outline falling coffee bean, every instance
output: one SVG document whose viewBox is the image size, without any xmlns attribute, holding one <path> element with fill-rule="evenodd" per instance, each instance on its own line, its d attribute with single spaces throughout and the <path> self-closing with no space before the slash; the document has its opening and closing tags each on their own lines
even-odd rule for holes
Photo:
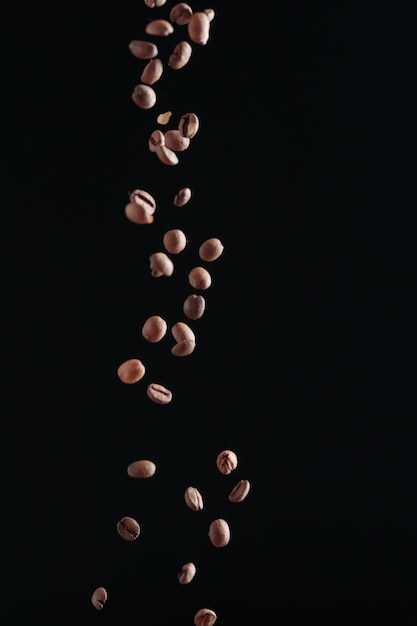
<svg viewBox="0 0 417 626">
<path fill-rule="evenodd" d="M 138 523 L 133 517 L 125 516 L 118 521 L 117 526 L 117 532 L 124 540 L 129 541 L 134 541 L 139 537 L 140 533 L 140 527 Z"/>
<path fill-rule="evenodd" d="M 230 540 L 230 529 L 228 523 L 223 519 L 220 518 L 215 520 L 210 524 L 209 531 L 209 538 L 213 546 L 220 548 L 228 545 Z"/>
<path fill-rule="evenodd" d="M 232 490 L 229 495 L 229 500 L 234 503 L 241 502 L 245 499 L 248 494 L 250 490 L 250 484 L 248 480 L 240 480 L 235 486 Z"/>
<path fill-rule="evenodd" d="M 189 584 L 194 577 L 196 573 L 196 567 L 194 563 L 190 562 L 188 562 L 182 566 L 181 570 L 178 575 L 178 579 L 181 585 L 182 584 Z"/>
<path fill-rule="evenodd" d="M 93 605 L 97 610 L 102 610 L 107 601 L 108 597 L 107 590 L 103 587 L 98 587 L 93 593 L 91 599 L 91 601 Z"/>
<path fill-rule="evenodd" d="M 172 398 L 172 392 L 165 387 L 159 384 L 155 383 L 150 383 L 147 388 L 147 394 L 150 399 L 154 402 L 158 404 L 165 405 L 171 402 Z"/>
<path fill-rule="evenodd" d="M 217 457 L 216 462 L 218 470 L 225 475 L 231 474 L 230 473 L 235 470 L 238 464 L 238 461 L 236 453 L 230 450 L 223 450 Z"/>
<path fill-rule="evenodd" d="M 194 622 L 195 626 L 213 626 L 217 619 L 216 613 L 210 609 L 205 608 L 198 610 L 194 617 Z"/>
<path fill-rule="evenodd" d="M 127 469 L 127 473 L 129 477 L 136 478 L 148 478 L 154 476 L 156 469 L 156 465 L 153 461 L 145 459 L 141 459 L 133 462 L 128 465 Z"/>
</svg>

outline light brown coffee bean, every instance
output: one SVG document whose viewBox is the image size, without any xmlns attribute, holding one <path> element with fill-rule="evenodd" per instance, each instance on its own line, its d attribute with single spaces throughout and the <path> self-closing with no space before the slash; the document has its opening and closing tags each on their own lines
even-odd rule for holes
<svg viewBox="0 0 417 626">
<path fill-rule="evenodd" d="M 142 225 L 146 224 L 150 224 L 154 222 L 154 216 L 147 211 L 143 206 L 139 206 L 135 203 L 130 202 L 125 207 L 125 216 L 131 221 L 136 224 L 140 224 Z"/>
<path fill-rule="evenodd" d="M 183 322 L 178 322 L 174 324 L 171 330 L 173 336 L 177 343 L 172 347 L 171 352 L 174 356 L 186 356 L 190 354 L 194 351 L 196 343 L 195 334 L 189 326 Z"/>
<path fill-rule="evenodd" d="M 97 610 L 102 610 L 107 601 L 108 597 L 107 590 L 103 587 L 98 587 L 93 593 L 91 597 L 91 601 L 93 605 Z"/>
<path fill-rule="evenodd" d="M 156 131 L 155 129 L 149 138 L 148 146 L 149 144 L 149 150 L 152 152 L 156 152 L 158 146 L 164 146 L 165 144 L 165 136 L 162 130 L 157 129 Z"/>
<path fill-rule="evenodd" d="M 134 541 L 139 537 L 140 533 L 140 527 L 138 523 L 133 517 L 125 516 L 120 519 L 117 523 L 117 532 L 124 540 L 129 541 Z"/>
<path fill-rule="evenodd" d="M 143 70 L 141 76 L 141 82 L 146 84 L 151 85 L 155 84 L 161 77 L 163 73 L 163 64 L 160 58 L 152 58 L 146 65 Z"/>
<path fill-rule="evenodd" d="M 145 459 L 141 459 L 133 462 L 128 465 L 127 469 L 127 473 L 129 477 L 136 478 L 148 478 L 154 476 L 156 469 L 156 465 L 153 461 Z"/>
<path fill-rule="evenodd" d="M 229 500 L 234 503 L 241 502 L 246 498 L 250 490 L 250 484 L 248 480 L 240 480 L 235 486 L 232 490 L 229 495 Z"/>
<path fill-rule="evenodd" d="M 176 152 L 181 152 L 189 148 L 190 143 L 190 139 L 186 137 L 183 137 L 177 129 L 172 129 L 165 132 L 165 145 L 170 149 Z"/>
<path fill-rule="evenodd" d="M 146 370 L 144 364 L 140 360 L 136 358 L 132 358 L 127 360 L 121 364 L 118 368 L 117 373 L 119 378 L 123 383 L 128 384 L 132 384 L 136 383 L 141 380 L 144 376 Z"/>
<path fill-rule="evenodd" d="M 155 152 L 158 158 L 163 164 L 171 166 L 177 165 L 180 162 L 174 151 L 164 145 L 159 145 L 155 147 Z"/>
<path fill-rule="evenodd" d="M 189 273 L 188 277 L 189 283 L 194 289 L 204 290 L 208 289 L 211 285 L 212 281 L 210 273 L 203 267 L 197 266 L 192 269 Z"/>
<path fill-rule="evenodd" d="M 189 584 L 194 577 L 196 573 L 196 567 L 194 563 L 190 562 L 188 562 L 183 565 L 180 572 L 178 574 L 178 579 L 180 584 Z"/>
<path fill-rule="evenodd" d="M 178 25 L 186 25 L 190 20 L 193 14 L 193 10 L 189 4 L 181 2 L 175 5 L 172 8 L 169 15 L 171 21 L 172 21 Z"/>
<path fill-rule="evenodd" d="M 171 23 L 164 19 L 156 19 L 148 22 L 145 28 L 145 31 L 148 35 L 165 37 L 173 33 L 174 29 Z"/>
<path fill-rule="evenodd" d="M 185 300 L 183 306 L 183 311 L 187 318 L 194 320 L 200 319 L 203 315 L 205 310 L 205 300 L 203 296 L 196 294 L 190 294 Z"/>
<path fill-rule="evenodd" d="M 187 244 L 187 239 L 185 234 L 182 230 L 178 229 L 171 229 L 166 232 L 163 237 L 163 244 L 168 253 L 174 254 L 178 254 L 184 250 Z"/>
<path fill-rule="evenodd" d="M 195 626 L 213 626 L 217 619 L 216 613 L 210 609 L 205 608 L 198 610 L 194 617 L 194 622 Z"/>
<path fill-rule="evenodd" d="M 210 22 L 214 19 L 215 15 L 215 13 L 214 9 L 210 8 L 206 8 L 208 9 L 204 9 L 204 12 L 208 17 L 210 21 Z"/>
<path fill-rule="evenodd" d="M 148 384 L 147 393 L 148 397 L 153 401 L 158 404 L 164 405 L 170 403 L 172 399 L 172 392 L 165 387 L 159 384 L 155 383 Z"/>
<path fill-rule="evenodd" d="M 220 239 L 214 237 L 208 239 L 202 243 L 199 249 L 199 255 L 201 259 L 207 262 L 211 262 L 218 259 L 223 253 L 224 247 Z"/>
<path fill-rule="evenodd" d="M 188 41 L 181 41 L 177 43 L 168 59 L 168 65 L 171 69 L 176 70 L 182 69 L 189 61 L 191 57 L 192 52 L 192 48 Z"/>
<path fill-rule="evenodd" d="M 142 336 L 148 341 L 152 343 L 156 343 L 160 341 L 165 335 L 167 331 L 167 322 L 163 318 L 158 315 L 153 315 L 148 317 L 142 327 Z"/>
<path fill-rule="evenodd" d="M 166 4 L 167 0 L 144 0 L 144 3 L 150 8 L 161 7 Z"/>
<path fill-rule="evenodd" d="M 224 450 L 218 454 L 216 461 L 217 468 L 222 474 L 227 475 L 231 474 L 231 472 L 235 470 L 238 464 L 237 456 L 234 451 L 228 450 Z"/>
<path fill-rule="evenodd" d="M 150 193 L 140 189 L 136 189 L 130 193 L 130 201 L 144 207 L 149 214 L 153 214 L 156 209 L 156 202 L 154 198 Z"/>
<path fill-rule="evenodd" d="M 151 275 L 154 277 L 159 277 L 164 276 L 168 277 L 172 275 L 174 270 L 174 265 L 172 261 L 165 253 L 161 252 L 156 252 L 149 256 Z"/>
<path fill-rule="evenodd" d="M 194 12 L 190 20 L 187 25 L 189 37 L 195 43 L 201 45 L 206 45 L 209 39 L 210 31 L 210 23 L 211 21 L 209 17 L 204 11 L 198 11 Z"/>
<path fill-rule="evenodd" d="M 194 511 L 199 511 L 203 509 L 203 499 L 201 494 L 197 488 L 190 486 L 185 490 L 184 497 L 185 501 L 188 507 L 189 508 Z"/>
<path fill-rule="evenodd" d="M 216 519 L 210 524 L 209 531 L 209 538 L 212 544 L 216 547 L 224 547 L 229 544 L 230 538 L 230 528 L 227 522 L 223 519 Z"/>
<path fill-rule="evenodd" d="M 150 59 L 156 57 L 158 54 L 158 49 L 157 45 L 151 42 L 142 40 L 132 40 L 129 45 L 130 52 L 137 58 L 142 59 Z"/>
<path fill-rule="evenodd" d="M 174 199 L 173 204 L 178 207 L 181 207 L 188 203 L 191 198 L 192 193 L 190 188 L 189 187 L 185 187 L 185 188 L 180 189 L 178 193 L 174 196 Z"/>
<path fill-rule="evenodd" d="M 198 131 L 200 124 L 198 116 L 194 113 L 187 113 L 181 116 L 178 127 L 178 129 L 181 135 L 190 139 L 194 137 Z"/>
<path fill-rule="evenodd" d="M 143 109 L 150 109 L 155 105 L 156 101 L 156 93 L 153 88 L 149 85 L 139 84 L 135 86 L 131 96 L 134 103 L 139 107 Z"/>
</svg>

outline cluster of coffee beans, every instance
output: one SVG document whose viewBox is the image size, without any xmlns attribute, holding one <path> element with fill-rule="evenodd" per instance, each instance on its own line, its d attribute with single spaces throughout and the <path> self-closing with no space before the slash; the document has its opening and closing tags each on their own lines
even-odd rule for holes
<svg viewBox="0 0 417 626">
<path fill-rule="evenodd" d="M 207 303 L 202 293 L 211 287 L 212 276 L 203 263 L 209 264 L 221 257 L 224 249 L 222 241 L 215 236 L 203 240 L 198 248 L 199 262 L 188 271 L 188 282 L 193 291 L 183 301 L 183 312 L 187 321 L 181 320 L 172 324 L 170 329 L 173 340 L 170 351 L 173 356 L 184 357 L 193 353 L 196 347 L 196 335 L 191 326 L 192 322 L 203 317 Z M 187 27 L 187 36 L 174 47 L 167 61 L 168 67 L 178 71 L 191 59 L 192 44 L 205 45 L 209 39 L 211 22 L 215 16 L 212 8 L 194 12 L 187 3 L 177 3 L 171 10 L 167 19 L 151 19 L 144 29 L 146 34 L 155 37 L 169 37 L 174 31 L 174 26 Z M 174 165 L 179 162 L 177 154 L 188 148 L 192 139 L 200 128 L 200 121 L 196 113 L 185 113 L 180 118 L 177 128 L 163 132 L 158 129 L 151 132 L 149 140 L 149 151 L 155 154 L 163 164 Z M 142 109 L 152 108 L 157 101 L 156 92 L 151 86 L 162 77 L 164 66 L 155 42 L 144 39 L 130 41 L 129 49 L 136 58 L 147 60 L 141 76 L 141 83 L 135 86 L 132 96 L 134 103 Z M 180 228 L 172 228 L 164 233 L 161 239 L 161 248 L 148 256 L 151 277 L 166 279 L 173 275 L 175 267 L 172 257 L 181 253 L 189 243 L 185 234 Z M 147 191 L 139 188 L 129 193 L 129 201 L 125 206 L 125 216 L 131 222 L 138 225 L 155 225 L 157 203 L 154 196 Z M 130 385 L 140 382 L 147 373 L 147 368 L 141 359 L 136 356 L 122 362 L 117 369 L 117 374 L 121 382 Z M 142 327 L 142 339 L 154 344 L 159 342 L 167 335 L 169 324 L 162 316 L 155 314 L 144 320 Z M 228 521 L 219 517 L 211 522 L 208 529 L 208 537 L 214 547 L 221 548 L 230 544 L 231 532 Z M 156 463 L 148 459 L 140 459 L 129 463 L 126 474 L 131 478 L 142 479 L 154 477 L 157 468 Z M 124 516 L 116 523 L 116 529 L 120 537 L 126 541 L 136 541 L 142 532 L 139 522 L 131 516 Z M 148 398 L 157 404 L 166 405 L 172 401 L 173 392 L 159 382 L 150 382 L 146 389 Z M 237 454 L 231 450 L 224 450 L 217 455 L 216 464 L 218 471 L 224 475 L 230 475 L 238 466 Z M 184 497 L 186 506 L 193 511 L 201 511 L 204 507 L 203 496 L 197 487 L 189 485 L 185 490 Z M 250 492 L 249 480 L 241 479 L 235 485 L 227 497 L 232 504 L 242 502 Z M 194 616 L 194 626 L 211 626 L 217 621 L 217 615 L 211 608 L 201 608 Z M 181 585 L 189 584 L 196 576 L 197 570 L 195 563 L 186 562 L 178 574 L 178 580 Z M 97 587 L 91 597 L 91 602 L 96 609 L 101 610 L 107 602 L 109 592 L 103 587 Z M 173 204 L 179 208 L 190 202 L 192 194 L 190 187 L 183 187 L 174 195 Z M 164 6 L 167 0 L 144 0 L 146 5 L 152 9 Z M 171 111 L 157 117 L 157 123 L 166 124 L 171 117 Z"/>
</svg>

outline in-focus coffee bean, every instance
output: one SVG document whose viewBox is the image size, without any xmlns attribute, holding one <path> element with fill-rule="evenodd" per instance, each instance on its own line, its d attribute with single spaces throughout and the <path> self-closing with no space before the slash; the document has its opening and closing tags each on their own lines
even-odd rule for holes
<svg viewBox="0 0 417 626">
<path fill-rule="evenodd" d="M 117 373 L 119 378 L 123 383 L 128 384 L 132 384 L 136 383 L 142 379 L 145 375 L 146 369 L 142 361 L 136 358 L 132 358 L 125 361 L 118 367 Z"/>
<path fill-rule="evenodd" d="M 147 224 L 152 223 L 154 219 L 153 216 L 156 210 L 156 202 L 153 196 L 144 190 L 136 189 L 129 194 L 129 202 L 125 207 L 125 216 L 131 221 L 136 224 Z"/>
<path fill-rule="evenodd" d="M 194 351 L 196 344 L 195 334 L 192 330 L 186 323 L 182 322 L 177 322 L 172 326 L 171 331 L 174 338 L 177 343 L 172 347 L 171 351 L 174 356 L 186 356 L 190 354 Z"/>
<path fill-rule="evenodd" d="M 246 498 L 250 490 L 250 484 L 248 480 L 242 479 L 235 486 L 232 490 L 229 495 L 229 500 L 234 503 L 241 502 Z"/>
<path fill-rule="evenodd" d="M 116 525 L 118 534 L 126 541 L 135 541 L 139 537 L 140 533 L 140 527 L 137 521 L 133 518 L 128 516 L 124 516 L 118 521 Z"/>
<path fill-rule="evenodd" d="M 168 389 L 162 385 L 157 383 L 150 383 L 147 388 L 147 394 L 150 399 L 154 402 L 158 404 L 165 405 L 171 402 L 172 398 L 172 392 Z"/>
<path fill-rule="evenodd" d="M 178 70 L 184 67 L 189 61 L 191 57 L 192 52 L 192 48 L 188 41 L 184 40 L 177 43 L 168 59 L 168 66 L 174 70 Z"/>
<path fill-rule="evenodd" d="M 163 239 L 163 244 L 168 253 L 177 254 L 183 251 L 187 244 L 187 239 L 185 234 L 182 230 L 178 229 L 171 229 L 164 234 Z"/>
<path fill-rule="evenodd" d="M 97 610 L 102 610 L 107 601 L 108 597 L 107 590 L 103 587 L 99 587 L 97 588 L 96 588 L 91 597 L 91 601 L 93 605 Z"/>
<path fill-rule="evenodd" d="M 176 195 L 175 193 L 173 204 L 178 207 L 181 207 L 188 203 L 191 198 L 192 192 L 191 194 L 191 190 L 188 186 L 184 188 L 180 189 Z"/>
<path fill-rule="evenodd" d="M 200 123 L 198 116 L 194 113 L 186 113 L 181 116 L 178 127 L 178 129 L 181 135 L 188 138 L 192 139 L 197 133 L 199 129 Z"/>
<path fill-rule="evenodd" d="M 224 450 L 218 454 L 216 461 L 217 468 L 222 474 L 227 475 L 231 474 L 231 472 L 235 470 L 238 464 L 237 454 L 231 450 Z"/>
<path fill-rule="evenodd" d="M 128 465 L 127 469 L 127 473 L 129 477 L 136 478 L 147 478 L 151 477 L 155 474 L 156 470 L 156 465 L 153 461 L 145 459 L 141 459 L 133 462 Z"/>
<path fill-rule="evenodd" d="M 196 574 L 196 567 L 194 563 L 190 562 L 188 562 L 183 565 L 180 572 L 178 574 L 178 579 L 180 584 L 189 584 Z"/>
<path fill-rule="evenodd" d="M 202 496 L 198 489 L 194 487 L 190 486 L 185 490 L 184 497 L 185 501 L 188 507 L 189 508 L 194 511 L 198 511 L 202 510 L 204 505 Z"/>
<path fill-rule="evenodd" d="M 158 158 L 163 164 L 171 166 L 177 165 L 180 161 L 174 151 L 169 148 L 165 145 L 157 145 L 155 151 Z"/>
<path fill-rule="evenodd" d="M 141 75 L 141 82 L 146 84 L 151 85 L 155 84 L 161 77 L 163 73 L 163 64 L 160 58 L 151 58 L 144 68 Z"/>
<path fill-rule="evenodd" d="M 218 547 L 218 548 L 227 546 L 229 544 L 231 535 L 229 526 L 227 522 L 223 519 L 220 518 L 215 520 L 210 524 L 209 531 L 209 538 L 214 547 Z"/>
<path fill-rule="evenodd" d="M 194 622 L 195 626 L 213 626 L 217 619 L 216 613 L 213 610 L 206 608 L 198 610 L 194 617 Z"/>
<path fill-rule="evenodd" d="M 188 33 L 191 40 L 195 43 L 201 45 L 206 45 L 208 42 L 210 34 L 210 24 L 211 20 L 208 14 L 202 11 L 194 12 L 190 20 L 187 25 Z"/>
<path fill-rule="evenodd" d="M 178 129 L 170 129 L 165 132 L 165 146 L 174 151 L 175 152 L 181 152 L 188 149 L 191 140 L 188 138 L 181 135 Z"/>
<path fill-rule="evenodd" d="M 183 306 L 183 311 L 186 317 L 192 320 L 200 319 L 203 315 L 205 310 L 206 305 L 205 300 L 203 296 L 198 294 L 190 294 L 185 300 Z"/>
<path fill-rule="evenodd" d="M 152 343 L 156 343 L 160 341 L 165 335 L 167 331 L 167 323 L 161 316 L 157 315 L 153 315 L 148 317 L 142 327 L 142 336 L 148 341 Z"/>
<path fill-rule="evenodd" d="M 219 238 L 213 237 L 206 240 L 200 245 L 199 250 L 199 255 L 201 259 L 207 262 L 211 262 L 218 259 L 222 255 L 224 248 L 223 244 Z"/>
<path fill-rule="evenodd" d="M 210 273 L 203 267 L 197 266 L 192 269 L 189 273 L 188 277 L 189 283 L 194 289 L 204 290 L 208 289 L 211 285 L 212 281 Z"/>
</svg>

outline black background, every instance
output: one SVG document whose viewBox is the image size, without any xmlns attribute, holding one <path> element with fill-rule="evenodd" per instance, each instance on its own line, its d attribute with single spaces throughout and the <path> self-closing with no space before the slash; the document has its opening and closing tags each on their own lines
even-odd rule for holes
<svg viewBox="0 0 417 626">
<path fill-rule="evenodd" d="M 167 69 L 156 86 L 157 104 L 145 112 L 132 103 L 131 94 L 146 63 L 132 56 L 127 46 L 132 39 L 157 40 L 143 33 L 147 20 L 167 16 L 174 2 L 153 10 L 138 2 L 67 4 L 41 3 L 9 7 L 2 21 L 3 187 L 2 226 L 3 391 L 2 432 L 2 623 L 12 626 L 27 618 L 48 625 L 121 623 L 191 625 L 199 607 L 215 609 L 219 626 L 380 624 L 383 619 L 408 625 L 417 620 L 415 360 L 416 349 L 415 36 L 417 11 L 413 2 L 307 2 L 243 4 L 217 3 L 207 46 L 194 45 L 191 60 L 181 71 Z M 213 279 L 204 316 L 193 324 L 198 346 L 188 358 L 172 357 L 170 331 L 159 344 L 148 344 L 140 334 L 146 317 L 158 313 L 171 325 L 183 319 L 182 303 L 191 290 L 186 275 L 198 261 L 198 245 L 213 235 L 223 240 L 224 254 L 208 267 Z M 175 128 L 183 112 L 198 113 L 200 130 L 176 167 L 162 165 L 148 149 L 148 136 L 158 127 L 157 114 L 172 110 L 169 128 Z M 170 228 L 182 228 L 188 237 L 187 249 L 176 257 L 173 277 L 156 279 L 150 276 L 148 256 L 162 246 L 162 235 Z M 137 187 L 152 193 L 158 203 L 153 225 L 134 226 L 123 215 L 129 192 Z M 135 385 L 123 385 L 115 373 L 120 363 L 136 356 L 146 364 L 146 377 Z M 208 524 L 217 516 L 229 520 L 233 536 L 227 548 L 215 549 L 207 539 Z M 126 475 L 127 464 L 142 457 L 157 462 L 154 478 L 137 482 Z M 137 518 L 143 531 L 135 543 L 124 542 L 116 532 L 116 522 L 125 514 Z M 148 382 L 159 382 L 174 391 L 168 406 L 154 405 L 145 395 Z M 221 476 L 214 463 L 222 449 L 234 449 L 240 462 L 231 476 Z M 206 507 L 197 514 L 186 508 L 182 494 L 189 484 L 200 488 Z M 244 503 L 230 504 L 226 495 L 240 478 L 249 479 L 253 488 Z M 197 576 L 189 586 L 179 586 L 176 573 L 189 559 L 197 563 Z M 187 207 L 175 208 L 171 199 L 182 186 L 190 186 L 194 194 Z M 101 612 L 89 602 L 94 588 L 104 585 L 110 598 Z M 181 27 L 158 44 L 161 58 L 167 59 Z M 209 8 L 196 0 L 193 10 Z"/>
</svg>

